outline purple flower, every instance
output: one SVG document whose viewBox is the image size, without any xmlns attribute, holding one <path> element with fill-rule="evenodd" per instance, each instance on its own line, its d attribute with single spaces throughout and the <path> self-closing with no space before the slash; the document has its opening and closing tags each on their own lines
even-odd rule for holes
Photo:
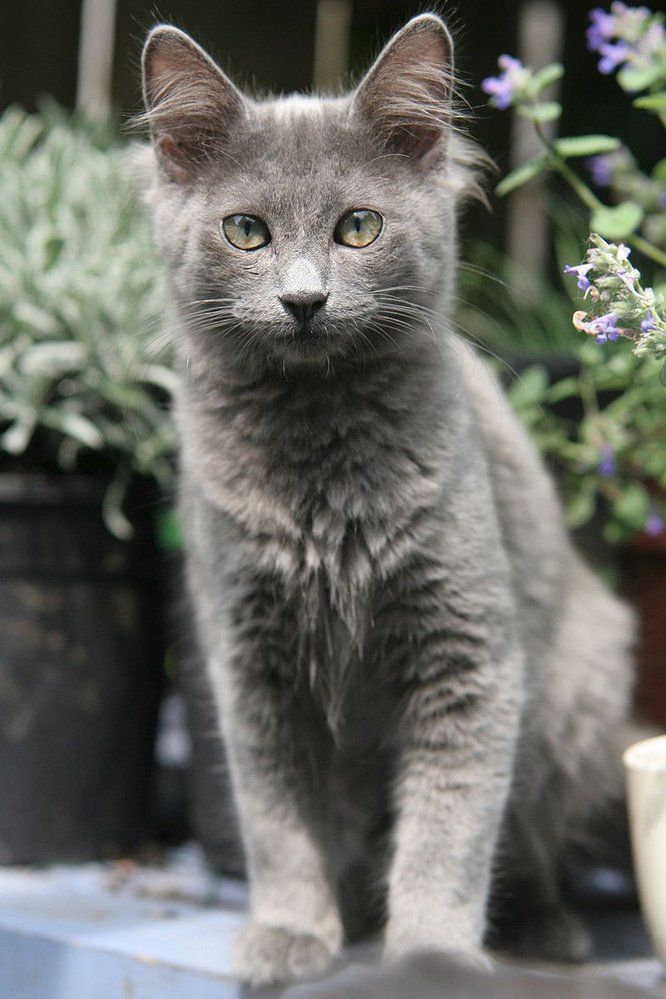
<svg viewBox="0 0 666 999">
<path fill-rule="evenodd" d="M 522 62 L 516 58 L 505 54 L 503 54 L 498 57 L 498 64 L 503 71 L 510 72 L 514 72 L 522 71 L 524 68 Z"/>
<path fill-rule="evenodd" d="M 619 66 L 629 58 L 630 52 L 629 46 L 624 41 L 619 41 L 615 43 L 605 43 L 599 46 L 598 50 L 602 57 L 598 65 L 598 71 L 604 75 L 608 75 L 615 71 Z"/>
<path fill-rule="evenodd" d="M 498 62 L 499 66 L 502 71 L 497 77 L 489 77 L 483 80 L 481 86 L 484 92 L 488 94 L 493 98 L 495 105 L 498 109 L 506 109 L 510 106 L 517 88 L 523 85 L 529 73 L 518 59 L 505 54 L 499 57 Z"/>
<path fill-rule="evenodd" d="M 642 332 L 649 332 L 656 329 L 655 322 L 656 318 L 652 312 L 648 312 L 639 325 Z"/>
<path fill-rule="evenodd" d="M 509 80 L 502 75 L 497 77 L 490 77 L 483 80 L 481 86 L 484 92 L 490 95 L 494 98 L 495 106 L 499 109 L 504 110 L 510 106 L 513 94 L 513 86 Z"/>
<path fill-rule="evenodd" d="M 664 25 L 645 7 L 630 7 L 621 2 L 612 2 L 610 13 L 596 7 L 590 14 L 590 25 L 587 31 L 588 48 L 592 51 L 600 53 L 599 71 L 604 74 L 611 74 L 623 63 L 628 62 L 633 65 L 648 66 L 659 61 L 659 54 L 664 42 Z"/>
<path fill-rule="evenodd" d="M 617 468 L 615 452 L 612 446 L 607 443 L 603 443 L 600 450 L 601 455 L 597 470 L 600 475 L 604 477 L 610 477 L 614 475 Z"/>
<path fill-rule="evenodd" d="M 601 45 L 605 42 L 612 38 L 615 33 L 615 20 L 614 16 L 600 8 L 595 8 L 589 13 L 591 23 L 586 32 L 588 48 L 591 51 L 599 51 Z"/>
<path fill-rule="evenodd" d="M 656 509 L 653 507 L 644 525 L 644 533 L 651 537 L 656 537 L 660 535 L 666 526 L 662 517 Z"/>
<path fill-rule="evenodd" d="M 634 284 L 637 279 L 640 278 L 640 273 L 631 267 L 628 271 L 626 268 L 619 268 L 617 271 L 617 275 L 629 290 L 634 294 L 636 294 L 636 290 Z"/>
<path fill-rule="evenodd" d="M 590 324 L 591 329 L 595 336 L 596 342 L 600 344 L 605 344 L 608 340 L 615 341 L 619 338 L 620 333 L 616 326 L 618 316 L 614 313 L 610 313 L 593 320 Z"/>
<path fill-rule="evenodd" d="M 607 187 L 615 184 L 620 176 L 634 169 L 636 164 L 632 156 L 625 147 L 617 150 L 591 157 L 585 161 L 586 165 L 590 172 L 594 183 L 601 187 Z"/>
<path fill-rule="evenodd" d="M 592 269 L 593 265 L 591 264 L 582 264 L 574 266 L 566 264 L 563 272 L 566 274 L 576 274 L 578 278 L 577 285 L 579 289 L 585 291 L 589 288 L 591 283 L 586 276 L 587 272 Z"/>
<path fill-rule="evenodd" d="M 612 162 L 607 155 L 597 155 L 586 160 L 586 165 L 591 173 L 593 182 L 598 186 L 603 187 L 609 186 L 613 178 Z"/>
</svg>

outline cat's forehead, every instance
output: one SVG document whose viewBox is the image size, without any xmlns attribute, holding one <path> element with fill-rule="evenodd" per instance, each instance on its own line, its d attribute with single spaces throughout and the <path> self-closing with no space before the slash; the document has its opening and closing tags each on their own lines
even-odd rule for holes
<svg viewBox="0 0 666 999">
<path fill-rule="evenodd" d="M 268 100 L 254 102 L 254 116 L 260 121 L 280 127 L 310 132 L 325 129 L 327 125 L 344 122 L 349 118 L 350 97 L 334 98 L 321 98 L 311 95 L 295 93 L 274 97 Z"/>
<path fill-rule="evenodd" d="M 333 171 L 338 163 L 347 159 L 356 145 L 358 155 L 358 143 L 352 139 L 353 127 L 349 113 L 349 101 L 344 99 L 320 99 L 310 96 L 295 94 L 262 102 L 255 102 L 250 110 L 247 124 L 246 147 L 250 156 L 254 153 L 260 167 L 276 164 L 283 169 L 286 165 L 294 176 L 306 176 L 311 169 L 320 169 L 329 162 Z"/>
<path fill-rule="evenodd" d="M 222 152 L 220 162 L 222 191 L 226 197 L 241 199 L 249 205 L 268 206 L 279 213 L 318 214 L 337 209 L 341 203 L 357 204 L 379 197 L 385 182 L 385 165 L 377 162 L 372 150 L 350 120 L 347 101 L 340 99 L 322 100 L 300 94 L 255 104 L 245 128 L 239 129 L 232 144 Z"/>
</svg>

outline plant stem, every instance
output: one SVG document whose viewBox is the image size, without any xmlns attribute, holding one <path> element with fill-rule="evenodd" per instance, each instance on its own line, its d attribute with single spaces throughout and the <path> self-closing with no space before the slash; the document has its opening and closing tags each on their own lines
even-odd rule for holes
<svg viewBox="0 0 666 999">
<path fill-rule="evenodd" d="M 555 151 L 553 165 L 565 179 L 569 185 L 575 192 L 583 203 L 593 212 L 605 207 L 588 186 L 578 176 Z"/>
<path fill-rule="evenodd" d="M 599 407 L 594 383 L 588 371 L 583 366 L 579 376 L 579 383 L 580 395 L 584 410 L 585 418 L 593 420 L 599 417 Z"/>
<path fill-rule="evenodd" d="M 586 183 L 570 168 L 568 164 L 559 154 L 554 144 L 544 132 L 539 122 L 534 122 L 535 129 L 540 140 L 551 156 L 553 168 L 557 170 L 589 210 L 593 212 L 607 207 L 594 193 Z M 634 233 L 627 237 L 625 241 L 637 249 L 644 255 L 666 270 L 666 253 L 638 234 Z"/>
<path fill-rule="evenodd" d="M 663 268 L 666 269 L 666 253 L 653 245 L 638 234 L 634 234 L 626 240 L 646 256 L 653 260 Z"/>
</svg>

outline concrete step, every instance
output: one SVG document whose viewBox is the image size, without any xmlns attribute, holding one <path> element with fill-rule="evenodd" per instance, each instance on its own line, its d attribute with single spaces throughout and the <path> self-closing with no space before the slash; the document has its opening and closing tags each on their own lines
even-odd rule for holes
<svg viewBox="0 0 666 999">
<path fill-rule="evenodd" d="M 42 869 L 0 868 L 0 999 L 235 999 L 249 994 L 230 975 L 231 942 L 245 917 L 248 893 L 243 883 L 211 876 L 195 844 L 168 853 L 159 864 L 137 864 L 130 861 Z M 660 967 L 651 953 L 638 912 L 605 912 L 593 920 L 598 963 L 575 970 L 554 966 L 538 968 L 502 962 L 493 980 L 493 996 L 531 995 L 530 989 L 556 980 L 562 984 L 557 996 L 615 996 L 623 984 L 642 990 L 642 995 L 666 998 Z M 270 997 L 368 996 L 384 999 L 398 995 L 395 982 L 376 968 L 377 948 L 371 946 L 352 949 L 326 982 L 270 991 Z M 441 999 L 450 999 L 445 965 L 441 985 Z M 440 995 L 440 990 L 417 991 L 413 997 Z M 533 972 L 542 977 L 526 984 L 524 976 Z M 470 987 L 464 995 L 482 994 Z"/>
<path fill-rule="evenodd" d="M 214 896 L 183 901 L 182 885 L 169 887 L 169 879 L 147 881 L 143 889 L 140 879 L 130 877 L 124 885 L 115 866 L 87 865 L 36 870 L 7 868 L 0 871 L 0 999 L 192 999 L 234 999 L 242 994 L 239 984 L 230 977 L 229 968 L 232 939 L 242 920 L 246 897 L 245 887 L 235 882 L 219 882 Z"/>
</svg>

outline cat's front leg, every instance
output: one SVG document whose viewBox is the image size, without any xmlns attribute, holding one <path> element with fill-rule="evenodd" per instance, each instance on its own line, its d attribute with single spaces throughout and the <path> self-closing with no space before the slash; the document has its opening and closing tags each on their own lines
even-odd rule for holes
<svg viewBox="0 0 666 999">
<path fill-rule="evenodd" d="M 388 878 L 388 916 L 385 945 L 387 957 L 394 958 L 416 950 L 442 950 L 484 963 L 482 949 L 492 862 L 511 780 L 522 696 L 523 671 L 522 654 L 510 637 L 498 639 L 498 624 L 465 611 L 464 616 L 448 615 L 428 628 L 410 629 L 409 643 L 413 651 L 402 733 L 401 759 L 396 779 L 393 855 Z"/>
<path fill-rule="evenodd" d="M 236 621 L 231 652 L 213 671 L 222 710 L 223 728 L 247 861 L 250 889 L 250 921 L 236 941 L 233 970 L 239 978 L 256 985 L 314 976 L 326 968 L 340 949 L 342 938 L 341 921 L 318 830 L 321 813 L 321 790 L 313 760 L 313 746 L 303 739 L 308 720 L 301 717 L 295 693 L 294 627 L 277 603 L 272 588 L 247 591 L 235 613 Z"/>
</svg>

